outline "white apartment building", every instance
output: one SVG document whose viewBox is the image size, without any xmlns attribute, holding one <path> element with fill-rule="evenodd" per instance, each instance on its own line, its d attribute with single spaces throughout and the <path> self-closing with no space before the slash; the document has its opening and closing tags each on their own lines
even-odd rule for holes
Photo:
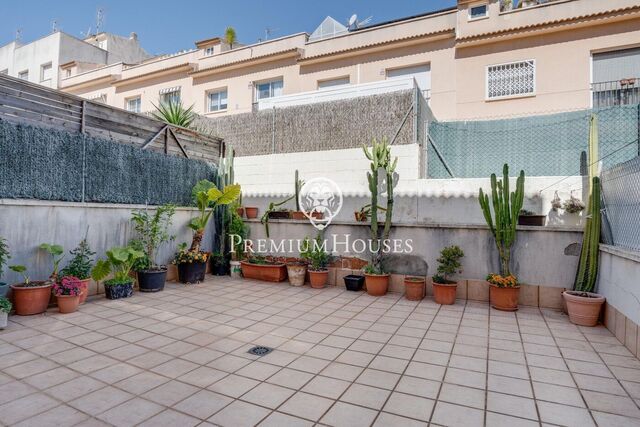
<svg viewBox="0 0 640 427">
<path fill-rule="evenodd" d="M 62 32 L 56 32 L 24 44 L 16 40 L 0 47 L 0 73 L 6 74 L 53 88 L 58 88 L 60 80 L 71 75 L 71 69 L 86 71 L 114 63 L 138 63 L 153 56 L 142 49 L 135 33 L 125 37 L 104 32 L 88 37 L 83 40 Z"/>
</svg>

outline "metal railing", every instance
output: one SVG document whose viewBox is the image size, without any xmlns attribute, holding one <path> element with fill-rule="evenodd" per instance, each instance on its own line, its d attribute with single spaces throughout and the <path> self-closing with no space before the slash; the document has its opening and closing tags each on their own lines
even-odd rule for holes
<svg viewBox="0 0 640 427">
<path fill-rule="evenodd" d="M 600 108 L 623 105 L 635 104 L 640 103 L 640 78 L 630 78 L 615 81 L 592 83 L 591 88 L 593 96 L 593 108 Z"/>
</svg>

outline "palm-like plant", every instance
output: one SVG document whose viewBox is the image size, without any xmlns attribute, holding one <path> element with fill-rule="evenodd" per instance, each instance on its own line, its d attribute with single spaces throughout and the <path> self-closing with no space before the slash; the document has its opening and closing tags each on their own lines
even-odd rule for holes
<svg viewBox="0 0 640 427">
<path fill-rule="evenodd" d="M 197 117 L 197 113 L 193 111 L 194 106 L 192 105 L 186 109 L 183 105 L 181 101 L 170 101 L 166 102 L 162 102 L 158 105 L 153 104 L 157 111 L 152 112 L 152 116 L 157 119 L 167 123 L 185 128 L 189 128 Z"/>
<path fill-rule="evenodd" d="M 234 44 L 237 40 L 236 32 L 234 28 L 230 26 L 225 29 L 225 34 L 224 38 L 225 42 L 229 45 L 230 49 L 232 49 Z"/>
<path fill-rule="evenodd" d="M 240 196 L 241 188 L 239 184 L 227 185 L 221 192 L 212 182 L 209 189 L 199 191 L 195 194 L 197 206 L 199 210 L 199 215 L 191 220 L 189 226 L 194 232 L 190 251 L 199 252 L 205 229 L 216 206 L 227 205 L 235 201 Z"/>
</svg>

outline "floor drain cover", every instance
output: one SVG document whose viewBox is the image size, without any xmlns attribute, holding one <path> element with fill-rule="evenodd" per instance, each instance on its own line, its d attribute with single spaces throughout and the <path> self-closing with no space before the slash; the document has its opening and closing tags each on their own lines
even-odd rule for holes
<svg viewBox="0 0 640 427">
<path fill-rule="evenodd" d="M 273 351 L 273 349 L 268 347 L 262 346 L 256 346 L 247 351 L 249 352 L 248 353 L 259 356 L 263 356 Z"/>
</svg>

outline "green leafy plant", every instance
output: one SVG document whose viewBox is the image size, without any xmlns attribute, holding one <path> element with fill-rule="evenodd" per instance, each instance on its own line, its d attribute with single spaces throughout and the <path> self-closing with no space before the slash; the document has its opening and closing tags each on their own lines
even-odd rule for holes
<svg viewBox="0 0 640 427">
<path fill-rule="evenodd" d="M 132 270 L 137 272 L 151 270 L 151 262 L 145 251 L 145 247 L 142 241 L 138 239 L 131 239 L 128 244 L 128 246 L 145 254 L 143 257 L 137 259 L 132 266 Z"/>
<path fill-rule="evenodd" d="M 126 247 L 116 247 L 112 248 L 106 252 L 107 259 L 98 260 L 92 271 L 92 278 L 96 281 L 101 281 L 106 278 L 109 274 L 113 273 L 113 278 L 105 281 L 104 284 L 107 286 L 132 283 L 133 279 L 129 275 L 136 261 L 144 256 L 144 252 L 135 249 L 128 246 Z"/>
<path fill-rule="evenodd" d="M 23 281 L 22 285 L 26 286 L 30 286 L 31 284 L 30 277 L 26 274 L 25 274 L 27 270 L 25 266 L 21 265 L 12 265 L 8 268 L 15 272 L 23 276 Z"/>
<path fill-rule="evenodd" d="M 8 299 L 4 297 L 0 297 L 0 312 L 3 312 L 9 314 L 12 308 L 12 304 Z"/>
<path fill-rule="evenodd" d="M 0 277 L 2 277 L 4 271 L 4 267 L 7 263 L 10 258 L 10 254 L 7 243 L 5 238 L 0 237 Z"/>
<path fill-rule="evenodd" d="M 225 29 L 224 41 L 229 45 L 230 49 L 233 49 L 234 42 L 235 44 L 237 40 L 237 35 L 235 29 L 230 26 Z"/>
<path fill-rule="evenodd" d="M 249 227 L 244 222 L 242 218 L 235 211 L 231 211 L 231 220 L 228 229 L 230 247 L 232 252 L 232 256 L 237 260 L 242 259 L 244 252 L 244 240 L 248 237 L 249 231 Z"/>
<path fill-rule="evenodd" d="M 224 254 L 217 252 L 215 252 L 211 254 L 212 266 L 216 267 L 225 265 L 227 260 Z"/>
<path fill-rule="evenodd" d="M 172 240 L 176 237 L 169 234 L 168 230 L 172 223 L 172 218 L 175 213 L 175 206 L 171 204 L 166 204 L 156 208 L 152 215 L 148 210 L 137 210 L 132 213 L 132 221 L 134 224 L 134 228 L 143 247 L 146 257 L 149 262 L 149 269 L 154 270 L 160 269 L 157 263 L 156 256 L 157 249 L 163 244 Z"/>
<path fill-rule="evenodd" d="M 61 276 L 72 276 L 82 280 L 90 278 L 91 274 L 91 270 L 93 263 L 93 257 L 96 253 L 92 251 L 86 237 L 78 243 L 78 246 L 69 252 L 72 257 L 69 263 L 60 272 Z"/>
<path fill-rule="evenodd" d="M 592 193 L 589 199 L 588 215 L 586 221 L 583 240 L 577 272 L 574 284 L 574 290 L 582 293 L 591 292 L 595 290 L 598 268 L 598 258 L 601 227 L 601 214 L 600 210 L 601 204 L 601 200 L 600 179 L 595 175 L 592 179 Z"/>
<path fill-rule="evenodd" d="M 372 264 L 367 264 L 362 269 L 364 273 L 371 275 L 380 275 L 384 274 L 384 270 L 380 267 Z"/>
<path fill-rule="evenodd" d="M 437 260 L 439 264 L 437 268 L 437 274 L 433 276 L 433 282 L 441 284 L 455 283 L 449 280 L 450 275 L 460 272 L 461 265 L 460 260 L 464 257 L 464 253 L 459 247 L 454 245 L 441 249 L 440 256 Z"/>
<path fill-rule="evenodd" d="M 181 102 L 173 101 L 162 102 L 158 105 L 152 104 L 156 110 L 151 113 L 153 117 L 166 123 L 185 128 L 190 128 L 197 116 L 192 105 L 186 109 Z"/>
<path fill-rule="evenodd" d="M 523 204 L 524 198 L 524 186 L 525 174 L 522 170 L 516 182 L 516 188 L 515 192 L 509 192 L 509 169 L 507 164 L 504 164 L 503 169 L 504 178 L 498 181 L 495 174 L 491 174 L 491 186 L 492 192 L 491 203 L 488 195 L 483 192 L 481 187 L 479 191 L 479 202 L 486 221 L 494 238 L 501 262 L 500 263 L 500 271 L 503 276 L 511 276 L 510 270 L 511 250 L 516 238 L 516 227 L 518 220 L 518 216 Z M 491 211 L 492 205 L 495 219 L 494 221 Z"/>
<path fill-rule="evenodd" d="M 371 161 L 370 167 L 371 171 L 367 172 L 367 178 L 371 195 L 370 212 L 370 224 L 372 259 L 371 261 L 372 271 L 380 271 L 381 273 L 367 273 L 370 274 L 381 274 L 383 270 L 381 265 L 382 255 L 381 249 L 383 241 L 388 240 L 390 235 L 393 211 L 394 198 L 393 195 L 393 175 L 397 166 L 398 158 L 392 160 L 391 153 L 391 149 L 386 138 L 384 138 L 379 142 L 375 139 L 373 139 L 371 148 L 363 146 L 364 155 Z M 386 184 L 386 195 L 387 199 L 384 226 L 382 231 L 379 230 L 377 214 L 378 210 L 378 206 L 379 190 L 378 186 L 380 169 L 384 172 Z"/>
<path fill-rule="evenodd" d="M 330 260 L 330 255 L 325 250 L 325 243 L 320 233 L 313 240 L 308 237 L 305 238 L 302 244 L 302 250 L 300 254 L 300 257 L 308 261 L 309 265 L 308 269 L 311 271 L 323 271 L 327 269 L 327 266 Z"/>
<path fill-rule="evenodd" d="M 39 245 L 39 249 L 44 250 L 52 256 L 53 260 L 53 270 L 49 278 L 56 282 L 58 276 L 58 272 L 60 263 L 64 257 L 64 250 L 61 245 L 53 244 L 43 243 Z"/>
<path fill-rule="evenodd" d="M 205 229 L 213 212 L 213 210 L 216 206 L 232 204 L 239 196 L 241 188 L 237 183 L 232 185 L 228 185 L 221 191 L 214 185 L 206 191 L 202 190 L 196 193 L 196 201 L 199 212 L 199 215 L 191 220 L 189 226 L 194 232 L 192 243 L 189 250 L 197 252 L 200 251 L 200 247 L 204 234 Z"/>
</svg>

